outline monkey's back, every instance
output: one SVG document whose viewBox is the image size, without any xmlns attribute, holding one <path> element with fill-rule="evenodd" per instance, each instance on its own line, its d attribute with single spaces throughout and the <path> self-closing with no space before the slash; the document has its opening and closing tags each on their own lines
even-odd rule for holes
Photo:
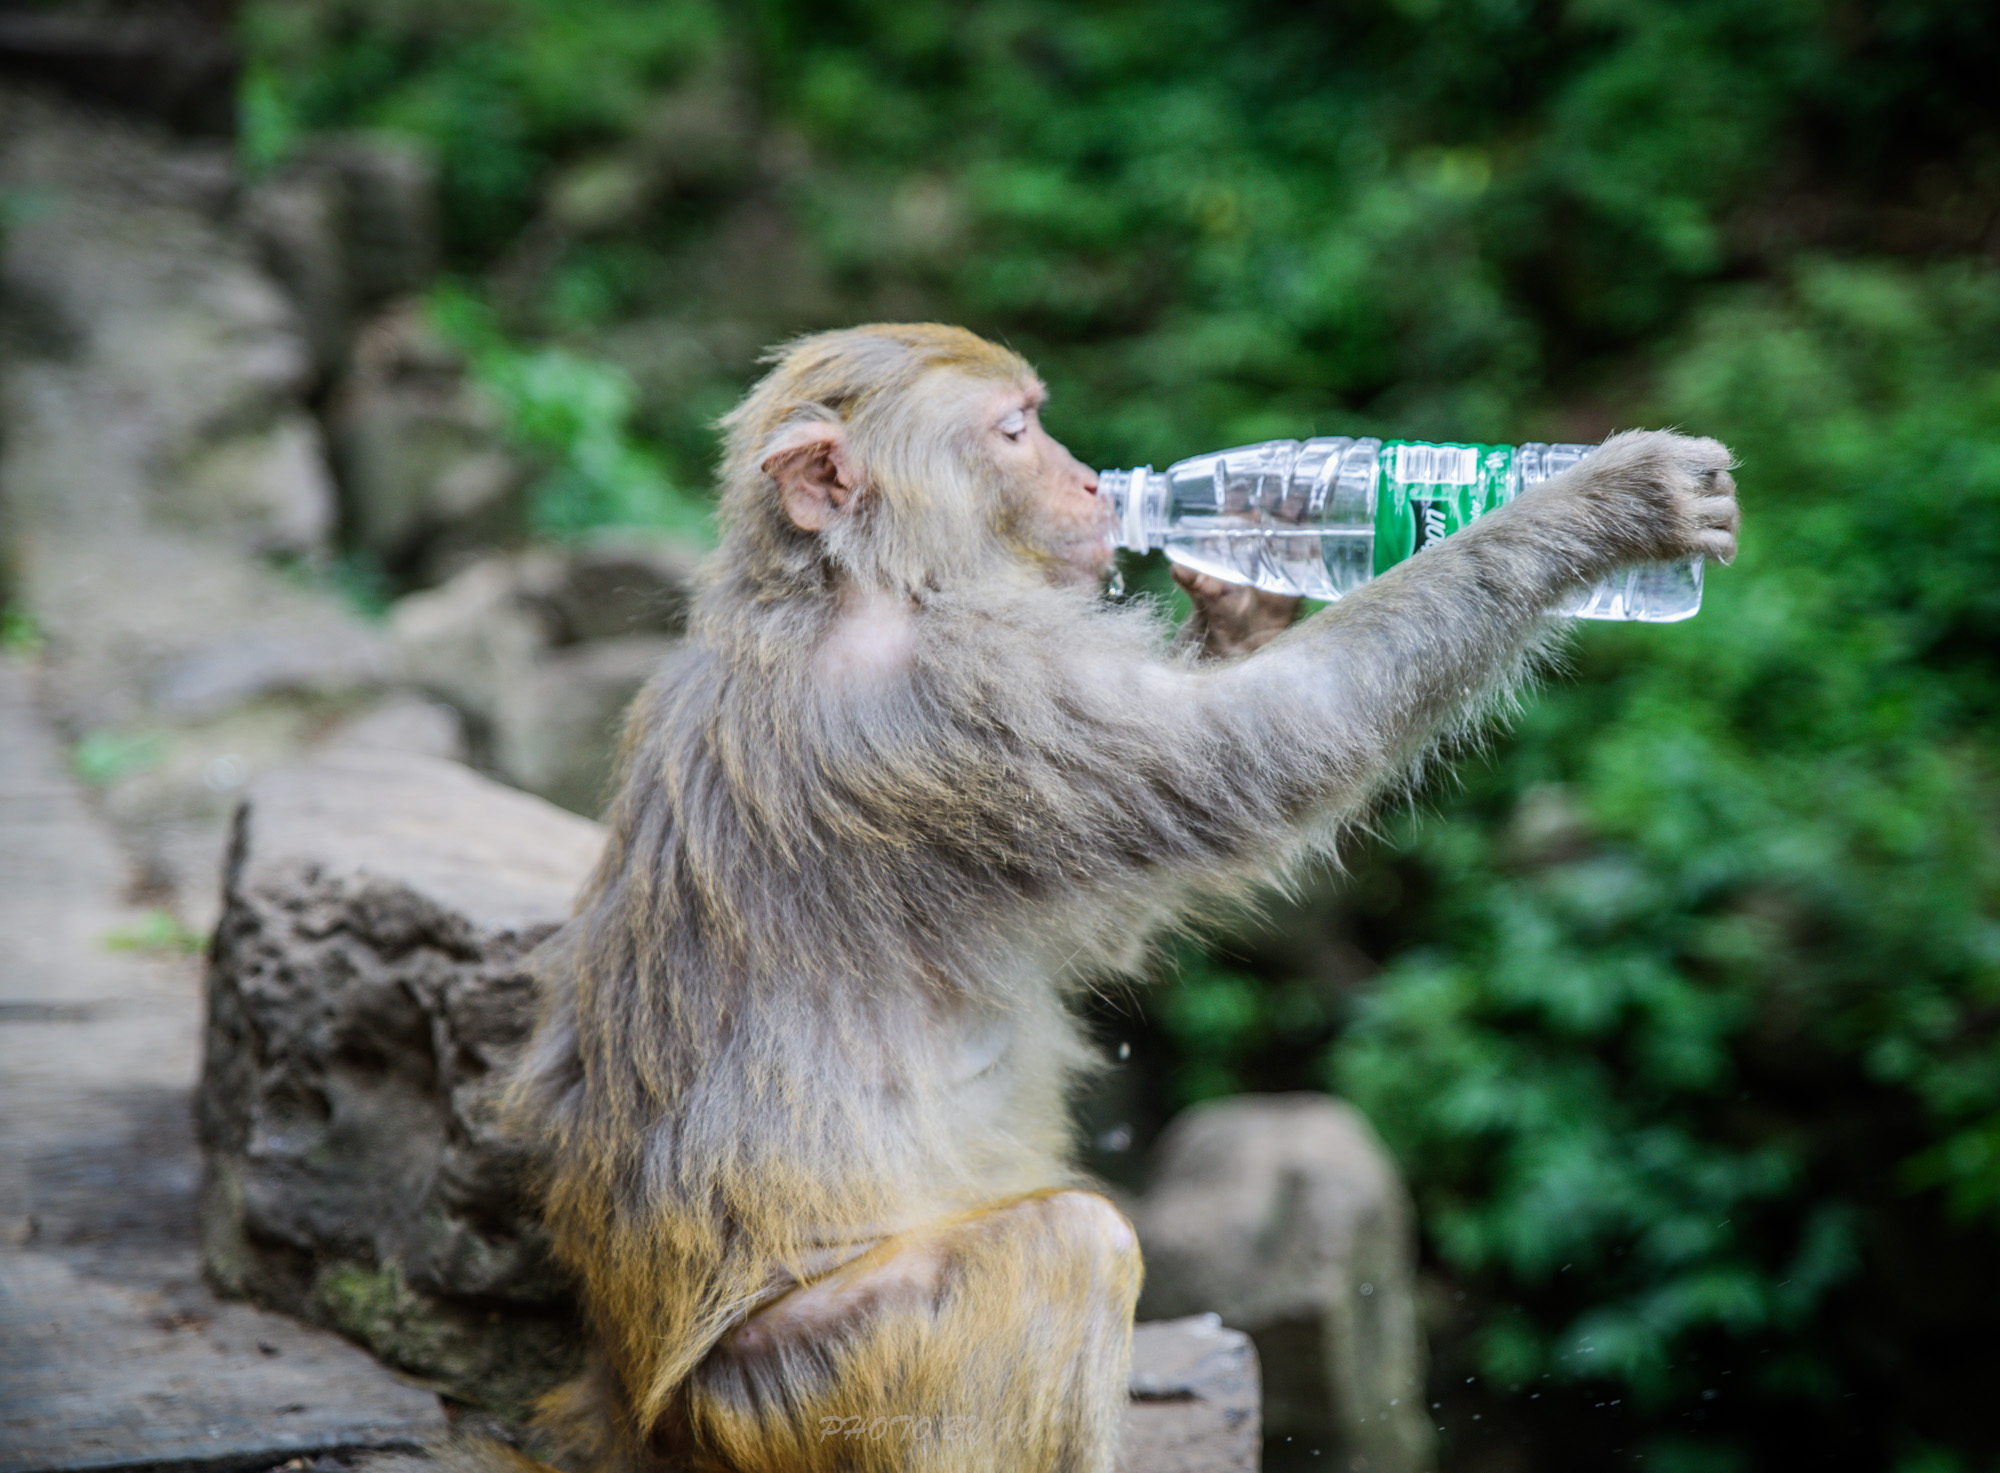
<svg viewBox="0 0 2000 1473">
<path fill-rule="evenodd" d="M 941 934 L 938 883 L 913 885 L 911 855 L 884 841 L 872 766 L 906 765 L 911 732 L 889 753 L 865 723 L 907 721 L 908 713 L 832 711 L 782 662 L 774 669 L 696 639 L 659 672 L 633 709 L 606 851 L 573 919 L 539 956 L 545 1011 L 512 1093 L 522 1126 L 545 1142 L 545 1214 L 558 1255 L 579 1275 L 588 1306 L 632 1395 L 646 1403 L 666 1397 L 729 1327 L 794 1281 L 823 1271 L 884 1236 L 991 1200 L 1071 1181 L 1065 1092 L 1093 1059 L 1059 997 L 1043 947 L 990 924 L 991 910 L 956 897 L 970 934 Z M 930 867 L 964 866 L 933 846 Z"/>
</svg>

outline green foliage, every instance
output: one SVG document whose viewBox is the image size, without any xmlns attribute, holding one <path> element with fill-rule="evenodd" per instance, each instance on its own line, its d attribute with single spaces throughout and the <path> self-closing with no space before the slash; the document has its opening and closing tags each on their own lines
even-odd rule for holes
<svg viewBox="0 0 2000 1473">
<path fill-rule="evenodd" d="M 644 526 L 703 543 L 712 537 L 707 505 L 674 489 L 657 454 L 637 439 L 631 427 L 634 389 L 618 368 L 560 347 L 524 348 L 505 337 L 482 302 L 462 289 L 446 287 L 435 292 L 430 308 L 442 331 L 469 354 L 474 379 L 500 406 L 510 439 L 543 463 L 544 470 L 530 492 L 531 517 L 538 529 L 560 538 L 603 526 Z"/>
<path fill-rule="evenodd" d="M 123 733 L 104 728 L 86 733 L 77 743 L 71 753 L 71 767 L 78 779 L 92 787 L 108 787 L 126 777 L 159 765 L 167 755 L 165 741 L 161 733 L 144 731 Z"/>
<path fill-rule="evenodd" d="M 546 326 L 601 325 L 617 312 L 732 316 L 721 385 L 694 384 L 691 397 L 727 402 L 754 348 L 821 321 L 929 310 L 1002 335 L 1031 353 L 1056 384 L 1059 421 L 1096 459 L 1119 464 L 1280 433 L 1357 428 L 1498 441 L 1524 431 L 1549 375 L 1597 385 L 1586 364 L 1672 328 L 1704 282 L 1780 264 L 1797 241 L 1829 235 L 1863 248 L 1894 238 L 1971 251 L 1986 228 L 2000 129 L 1972 99 L 2000 60 L 2000 27 L 1951 0 L 1912 0 L 1861 19 L 1820 0 L 1590 0 L 1391 0 L 1305 9 L 1239 0 L 1077 7 L 1046 0 L 882 5 L 774 0 L 744 8 L 624 0 L 582 8 L 541 0 L 255 0 L 247 9 L 246 147 L 268 158 L 311 127 L 388 127 L 431 144 L 445 173 L 448 233 L 465 265 L 503 258 L 545 292 L 516 308 Z M 761 110 L 762 156 L 735 186 L 693 183 L 722 148 L 704 133 L 674 143 L 673 108 L 720 89 Z M 632 183 L 652 204 L 611 238 L 557 224 L 544 207 L 562 170 Z"/>
<path fill-rule="evenodd" d="M 353 549 L 345 552 L 324 569 L 323 575 L 349 606 L 370 620 L 386 619 L 394 601 L 391 580 L 379 557 L 363 549 Z"/>
<path fill-rule="evenodd" d="M 11 605 L 0 608 L 0 652 L 29 659 L 39 653 L 44 641 L 39 627 L 33 616 L 24 609 Z"/>
<path fill-rule="evenodd" d="M 1173 1044 L 1168 1084 L 1174 1106 L 1183 1106 L 1263 1087 L 1258 1074 L 1259 1059 L 1270 1051 L 1321 1042 L 1332 1029 L 1336 1013 L 1322 989 L 1300 978 L 1272 984 L 1190 946 L 1183 946 L 1165 971 L 1167 978 L 1150 1013 Z"/>
<path fill-rule="evenodd" d="M 107 950 L 192 955 L 201 953 L 206 944 L 206 936 L 185 926 L 167 910 L 155 909 L 146 912 L 134 925 L 113 930 L 105 935 L 102 943 Z"/>
<path fill-rule="evenodd" d="M 1667 630 L 1587 630 L 1582 685 L 1543 692 L 1510 755 L 1432 822 L 1403 833 L 1428 899 L 1402 919 L 1402 949 L 1331 1052 L 1328 1081 L 1362 1105 L 1414 1172 L 1428 1236 L 1444 1264 L 1521 1308 L 1485 1327 L 1481 1370 L 1513 1384 L 1545 1374 L 1613 1384 L 1645 1413 L 1692 1403 L 1720 1363 L 1738 1365 L 1755 1395 L 1821 1419 L 1850 1408 L 1840 1395 L 1916 1372 L 1897 1355 L 1875 1366 L 1855 1360 L 1841 1322 L 1881 1291 L 1856 1282 L 1895 1242 L 1913 1237 L 1937 1256 L 1917 1277 L 1962 1275 L 1959 1293 L 1991 1292 L 1983 1266 L 2000 1223 L 2000 840 L 1993 731 L 2000 644 L 2000 453 L 1991 434 L 2000 393 L 2000 283 L 1984 273 L 1808 263 L 1786 284 L 1737 292 L 1706 312 L 1670 371 L 1663 410 L 1726 438 L 1741 454 L 1749 527 L 1740 566 L 1714 574 L 1701 618 Z M 1524 813 L 1557 793 L 1588 838 L 1540 854 L 1522 840 Z M 1869 1305 L 1884 1344 L 1921 1334 L 1912 1303 Z"/>
<path fill-rule="evenodd" d="M 722 29 L 719 8 L 699 1 L 600 0 L 588 5 L 531 0 L 279 0 L 245 7 L 244 27 L 250 58 L 242 104 L 245 155 L 254 168 L 275 163 L 306 131 L 363 126 L 391 130 L 428 143 L 441 163 L 450 242 L 457 250 L 477 254 L 495 250 L 532 215 L 544 174 L 558 153 L 602 141 L 635 122 L 657 89 L 714 53 Z"/>
</svg>

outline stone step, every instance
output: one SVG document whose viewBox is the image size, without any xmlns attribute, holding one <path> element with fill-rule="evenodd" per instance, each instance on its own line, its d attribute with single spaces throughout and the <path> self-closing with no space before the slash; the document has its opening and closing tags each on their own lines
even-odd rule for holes
<svg viewBox="0 0 2000 1473">
<path fill-rule="evenodd" d="M 56 741 L 34 711 L 29 670 L 0 658 L 0 1473 L 156 1468 L 259 1469 L 316 1453 L 408 1445 L 445 1427 L 435 1395 L 395 1375 L 338 1335 L 213 1293 L 198 1272 L 196 1200 L 202 1171 L 190 1115 L 199 1063 L 202 1009 L 198 958 L 131 948 L 145 917 L 123 901 L 129 878 L 121 854 L 65 773 Z"/>
</svg>

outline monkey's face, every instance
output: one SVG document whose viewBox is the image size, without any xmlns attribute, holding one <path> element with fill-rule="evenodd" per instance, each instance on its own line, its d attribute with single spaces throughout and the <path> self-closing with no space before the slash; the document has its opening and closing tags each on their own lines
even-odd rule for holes
<svg viewBox="0 0 2000 1473">
<path fill-rule="evenodd" d="M 763 576 L 815 596 L 829 567 L 861 590 L 914 591 L 959 585 L 994 575 L 994 558 L 1060 585 L 1097 586 L 1113 567 L 1109 514 L 1092 472 L 1049 434 L 1040 421 L 1046 390 L 1019 357 L 960 329 L 888 324 L 819 335 L 792 348 L 725 422 L 732 432 L 723 509 L 728 536 Z"/>
<path fill-rule="evenodd" d="M 1040 411 L 1047 394 L 1037 381 L 1018 382 L 981 400 L 974 424 L 1000 475 L 1001 532 L 1008 542 L 1036 562 L 1053 581 L 1094 586 L 1108 576 L 1114 557 L 1107 504 L 1097 494 L 1097 473 L 1080 462 L 1043 427 Z"/>
</svg>

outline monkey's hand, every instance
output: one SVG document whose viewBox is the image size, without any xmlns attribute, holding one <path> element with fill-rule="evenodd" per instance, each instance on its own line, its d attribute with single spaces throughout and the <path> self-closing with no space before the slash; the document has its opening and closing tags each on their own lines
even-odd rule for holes
<svg viewBox="0 0 2000 1473">
<path fill-rule="evenodd" d="M 1631 431 L 1611 437 L 1573 468 L 1518 498 L 1523 503 L 1538 499 L 1546 511 L 1563 502 L 1577 517 L 1574 527 L 1586 547 L 1585 564 L 1576 570 L 1592 581 L 1615 568 L 1640 562 L 1676 560 L 1698 553 L 1723 564 L 1735 557 L 1740 516 L 1730 469 L 1736 463 L 1729 449 L 1712 439 L 1690 437 L 1667 431 Z"/>
<path fill-rule="evenodd" d="M 1189 597 L 1194 607 L 1179 639 L 1183 644 L 1196 643 L 1204 658 L 1225 658 L 1252 653 L 1290 626 L 1301 602 L 1299 598 L 1268 593 L 1248 586 L 1231 584 L 1174 564 L 1172 576 Z"/>
</svg>

